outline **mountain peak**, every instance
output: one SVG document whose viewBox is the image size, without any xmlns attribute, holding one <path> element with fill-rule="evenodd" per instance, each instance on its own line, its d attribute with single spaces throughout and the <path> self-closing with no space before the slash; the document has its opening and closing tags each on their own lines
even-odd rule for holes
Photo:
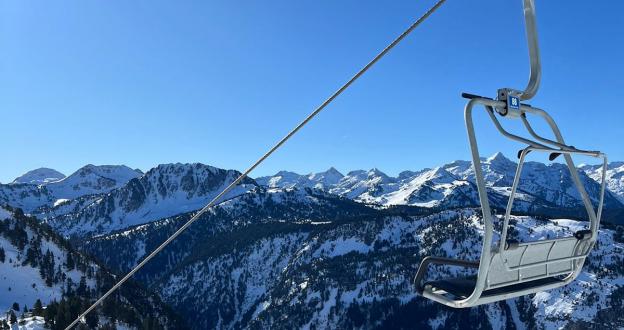
<svg viewBox="0 0 624 330">
<path fill-rule="evenodd" d="M 311 180 L 319 179 L 323 178 L 324 179 L 332 179 L 332 181 L 336 181 L 341 179 L 344 175 L 336 169 L 334 167 L 330 167 L 328 170 L 321 172 L 317 173 L 313 173 L 308 176 Z"/>
<path fill-rule="evenodd" d="M 309 174 L 306 179 L 309 181 L 308 185 L 315 187 L 313 188 L 322 189 L 327 188 L 331 186 L 335 185 L 345 176 L 333 167 L 332 167 L 327 170 L 323 172 Z"/>
<path fill-rule="evenodd" d="M 353 171 L 349 171 L 347 174 L 348 177 L 365 176 L 367 172 L 364 170 L 351 170 Z"/>
<path fill-rule="evenodd" d="M 155 167 L 146 172 L 145 175 L 155 175 L 155 173 L 174 173 L 183 172 L 194 169 L 199 170 L 203 170 L 211 172 L 215 172 L 217 169 L 215 167 L 201 163 L 181 163 L 173 163 L 159 164 Z"/>
<path fill-rule="evenodd" d="M 140 173 L 124 165 L 99 165 L 87 164 L 68 176 L 60 180 L 52 182 L 46 184 L 46 188 L 58 199 L 73 199 L 84 195 L 108 192 L 113 189 L 121 187 L 133 178 L 141 177 Z"/>
<path fill-rule="evenodd" d="M 121 178 L 126 181 L 132 179 L 130 178 L 141 176 L 142 172 L 134 170 L 127 166 L 123 165 L 99 165 L 87 164 L 76 171 L 66 178 L 66 180 L 70 178 L 75 176 L 79 176 L 83 177 L 88 175 L 93 174 L 97 176 L 106 178 L 115 179 Z"/>
<path fill-rule="evenodd" d="M 422 172 L 422 170 L 417 172 L 416 171 L 406 170 L 401 172 L 400 172 L 397 177 L 400 180 L 406 180 L 412 178 L 418 174 L 420 172 Z"/>
<path fill-rule="evenodd" d="M 492 163 L 511 162 L 508 158 L 504 156 L 502 152 L 498 152 L 493 155 L 487 158 L 485 162 Z"/>
<path fill-rule="evenodd" d="M 389 177 L 386 174 L 377 168 L 372 168 L 372 169 L 368 171 L 368 175 L 370 176 L 374 176 Z"/>
<path fill-rule="evenodd" d="M 16 178 L 12 183 L 16 183 L 41 184 L 45 184 L 61 180 L 65 178 L 65 175 L 53 169 L 49 168 L 42 167 L 28 172 Z"/>
<path fill-rule="evenodd" d="M 281 170 L 274 175 L 275 176 L 285 177 L 296 176 L 301 176 L 301 175 L 295 172 L 285 170 Z"/>
<path fill-rule="evenodd" d="M 333 166 L 331 167 L 323 173 L 328 174 L 336 175 L 341 176 L 343 176 L 343 174 L 335 168 Z"/>
<path fill-rule="evenodd" d="M 441 176 L 446 176 L 451 174 L 447 171 L 447 170 L 440 166 L 436 167 L 432 170 L 432 176 L 436 177 Z"/>
</svg>

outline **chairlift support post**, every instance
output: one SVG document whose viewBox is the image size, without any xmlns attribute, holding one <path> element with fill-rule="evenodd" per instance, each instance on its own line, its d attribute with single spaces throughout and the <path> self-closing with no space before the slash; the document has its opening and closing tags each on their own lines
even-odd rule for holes
<svg viewBox="0 0 624 330">
<path fill-rule="evenodd" d="M 483 244 L 480 261 L 461 260 L 428 256 L 422 260 L 414 280 L 418 293 L 427 298 L 451 307 L 464 308 L 498 301 L 560 287 L 570 283 L 577 277 L 598 236 L 598 229 L 603 207 L 606 181 L 607 156 L 599 151 L 582 150 L 566 144 L 560 131 L 553 118 L 544 110 L 522 103 L 537 94 L 541 77 L 541 69 L 533 0 L 523 0 L 525 21 L 530 63 L 529 81 L 524 91 L 505 88 L 498 89 L 497 100 L 466 93 L 461 95 L 469 100 L 465 108 L 465 119 L 484 224 Z M 527 153 L 533 151 L 550 153 L 550 160 L 563 156 L 573 182 L 578 190 L 589 219 L 589 229 L 577 232 L 575 236 L 528 242 L 515 242 L 507 239 L 511 211 Z M 473 108 L 478 105 L 483 107 L 496 128 L 504 137 L 528 145 L 518 153 L 519 160 L 505 214 L 498 244 L 493 245 L 493 217 L 489 203 L 473 121 Z M 579 176 L 572 158 L 572 154 L 589 156 L 602 159 L 602 177 L 597 208 L 595 209 Z M 477 277 L 444 279 L 422 283 L 431 264 L 477 268 Z M 521 120 L 531 139 L 507 132 L 497 117 Z M 526 115 L 541 117 L 552 130 L 555 141 L 536 134 Z"/>
</svg>

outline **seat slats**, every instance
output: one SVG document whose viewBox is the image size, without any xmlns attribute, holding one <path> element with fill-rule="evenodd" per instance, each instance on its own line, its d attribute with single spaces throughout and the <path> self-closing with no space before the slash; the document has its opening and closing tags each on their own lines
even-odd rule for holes
<svg viewBox="0 0 624 330">
<path fill-rule="evenodd" d="M 569 237 L 552 240 L 523 243 L 516 247 L 502 252 L 494 252 L 490 266 L 486 287 L 488 289 L 549 277 L 555 274 L 570 273 L 575 270 L 574 263 L 570 260 L 555 261 L 564 258 L 576 257 L 576 255 L 578 240 L 574 237 Z"/>
</svg>

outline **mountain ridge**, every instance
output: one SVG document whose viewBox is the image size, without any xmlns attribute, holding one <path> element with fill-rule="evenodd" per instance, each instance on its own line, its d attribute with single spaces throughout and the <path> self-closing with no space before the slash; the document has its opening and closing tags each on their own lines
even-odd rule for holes
<svg viewBox="0 0 624 330">
<path fill-rule="evenodd" d="M 361 202 L 384 205 L 410 205 L 424 207 L 446 208 L 479 204 L 471 161 L 458 160 L 433 168 L 428 168 L 417 171 L 404 171 L 395 177 L 389 176 L 378 169 L 350 171 L 334 185 L 321 185 L 323 190 Z M 580 195 L 573 183 L 570 173 L 565 165 L 558 163 L 545 164 L 538 162 L 527 162 L 524 166 L 514 207 L 519 211 L 524 212 L 536 207 L 542 208 L 565 207 L 581 215 L 583 208 Z M 489 157 L 481 159 L 482 166 L 490 200 L 496 208 L 504 208 L 515 173 L 517 164 L 499 152 Z M 605 195 L 605 220 L 610 221 L 619 219 L 617 210 L 624 208 L 624 178 L 620 183 L 615 170 L 608 173 L 608 190 Z M 273 188 L 314 187 L 316 183 L 308 179 L 314 175 L 296 176 L 295 172 L 289 172 L 289 178 L 284 181 L 279 175 L 259 178 L 257 181 L 262 185 Z M 596 205 L 599 194 L 599 185 L 596 181 L 596 167 L 579 167 L 579 175 L 588 194 Z M 459 195 L 463 196 L 457 201 Z"/>
<path fill-rule="evenodd" d="M 143 174 L 124 166 L 114 166 L 115 171 L 123 173 L 114 183 L 106 184 L 98 181 L 100 172 L 110 171 L 111 167 L 87 165 L 63 180 L 39 186 L 24 184 L 0 185 L 0 202 L 24 209 L 49 223 L 69 235 L 106 230 L 114 230 L 198 209 L 204 206 L 215 192 L 201 191 L 191 193 L 184 188 L 197 189 L 221 169 L 198 163 L 186 164 L 176 163 L 159 165 Z M 458 160 L 437 167 L 413 171 L 405 170 L 395 177 L 390 176 L 378 169 L 349 171 L 345 176 L 333 167 L 323 172 L 302 175 L 288 171 L 280 171 L 274 176 L 246 179 L 247 188 L 239 187 L 230 196 L 241 193 L 253 185 L 282 189 L 303 188 L 317 189 L 367 204 L 390 205 L 408 205 L 441 209 L 455 207 L 478 206 L 479 202 L 471 162 Z M 567 208 L 571 211 L 569 216 L 582 216 L 582 204 L 566 167 L 558 163 L 544 164 L 536 162 L 526 162 L 514 207 L 521 213 L 537 209 Z M 500 152 L 482 160 L 483 167 L 491 202 L 495 208 L 504 208 L 515 171 L 516 164 Z M 605 200 L 605 217 L 606 221 L 618 216 L 624 207 L 624 176 L 624 165 L 621 172 L 616 161 L 608 173 L 608 190 Z M 595 181 L 597 168 L 585 165 L 579 173 L 591 197 L 596 201 L 599 186 Z M 158 171 L 172 172 L 149 183 L 144 179 L 157 175 Z M 91 223 L 91 228 L 81 233 L 82 229 L 75 229 L 78 222 Z M 71 186 L 79 188 L 80 192 L 73 195 L 62 195 Z M 230 182 L 241 172 L 233 171 L 227 181 L 220 177 L 221 182 Z M 194 169 L 204 173 L 199 177 L 192 173 Z M 175 183 L 163 183 L 158 180 L 176 180 Z M 173 195 L 167 196 L 170 190 L 178 191 Z M 78 180 L 86 177 L 86 182 Z M 122 217 L 127 224 L 122 225 Z"/>
<path fill-rule="evenodd" d="M 183 234 L 136 274 L 135 279 L 156 292 L 167 303 L 184 315 L 194 329 L 215 328 L 414 328 L 437 328 L 464 325 L 470 328 L 502 328 L 577 327 L 584 324 L 606 327 L 610 324 L 624 324 L 617 305 L 624 295 L 624 269 L 621 254 L 624 248 L 621 230 L 609 225 L 602 226 L 600 239 L 579 280 L 569 287 L 476 308 L 476 312 L 448 310 L 416 296 L 410 282 L 423 256 L 432 255 L 477 259 L 480 252 L 483 227 L 476 188 L 470 161 L 456 161 L 433 168 L 402 172 L 394 178 L 377 169 L 349 171 L 346 175 L 334 170 L 302 175 L 280 170 L 278 178 L 249 178 L 233 193 L 207 212 Z M 208 165 L 175 163 L 160 165 L 108 192 L 81 196 L 41 211 L 38 216 L 82 251 L 94 256 L 111 269 L 124 274 L 191 217 L 213 196 L 239 175 L 239 171 L 219 169 Z M 512 217 L 510 237 L 519 239 L 542 236 L 570 235 L 586 227 L 587 222 L 568 219 L 569 213 L 582 220 L 584 211 L 572 189 L 566 167 L 561 164 L 527 163 L 523 186 L 513 207 L 520 212 Z M 506 205 L 515 164 L 501 154 L 482 159 L 488 192 L 495 214 Z M 598 185 L 585 171 L 580 176 L 592 194 Z M 607 194 L 608 207 L 621 207 L 621 202 Z M 440 269 L 431 276 L 440 276 L 450 272 Z"/>
<path fill-rule="evenodd" d="M 32 183 L 16 182 L 9 184 L 0 184 L 0 204 L 6 204 L 23 209 L 26 212 L 30 213 L 41 207 L 51 207 L 69 200 L 92 194 L 106 193 L 125 184 L 132 178 L 138 177 L 143 174 L 124 165 L 102 165 L 98 166 L 89 164 L 82 167 L 68 176 L 58 180 L 48 181 L 41 183 Z"/>
</svg>

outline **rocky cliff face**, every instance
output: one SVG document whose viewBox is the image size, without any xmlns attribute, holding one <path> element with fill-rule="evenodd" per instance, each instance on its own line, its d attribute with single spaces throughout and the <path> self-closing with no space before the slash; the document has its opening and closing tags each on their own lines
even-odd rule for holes
<svg viewBox="0 0 624 330">
<path fill-rule="evenodd" d="M 123 186 L 108 193 L 96 196 L 83 196 L 81 200 L 53 208 L 49 213 L 42 216 L 45 221 L 59 232 L 67 236 L 83 237 L 106 233 L 132 226 L 199 209 L 205 205 L 230 183 L 236 179 L 240 173 L 232 170 L 224 170 L 200 164 L 165 164 L 157 167 L 149 171 L 139 178 L 132 179 Z M 247 179 L 230 193 L 225 199 L 241 194 L 255 186 L 255 181 Z M 70 208 L 73 212 L 65 213 L 66 208 Z"/>
</svg>

